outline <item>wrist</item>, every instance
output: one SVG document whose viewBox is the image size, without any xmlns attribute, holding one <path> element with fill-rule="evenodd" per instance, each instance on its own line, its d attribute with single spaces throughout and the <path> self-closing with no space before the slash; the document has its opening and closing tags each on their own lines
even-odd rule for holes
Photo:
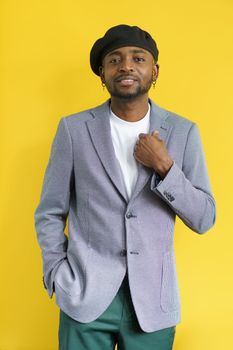
<svg viewBox="0 0 233 350">
<path fill-rule="evenodd" d="M 162 179 L 164 179 L 171 168 L 174 162 L 171 158 L 166 159 L 163 163 L 162 163 L 158 166 L 155 168 L 154 166 L 154 169 L 159 175 Z"/>
</svg>

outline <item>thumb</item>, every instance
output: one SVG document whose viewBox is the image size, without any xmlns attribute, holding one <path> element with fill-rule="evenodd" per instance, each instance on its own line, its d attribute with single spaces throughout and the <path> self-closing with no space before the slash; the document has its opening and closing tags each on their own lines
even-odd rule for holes
<svg viewBox="0 0 233 350">
<path fill-rule="evenodd" d="M 156 137 L 159 136 L 159 131 L 155 130 L 152 132 L 152 136 Z"/>
<path fill-rule="evenodd" d="M 162 141 L 161 136 L 160 138 L 159 131 L 157 130 L 155 130 L 150 134 L 157 139 L 157 140 Z"/>
</svg>

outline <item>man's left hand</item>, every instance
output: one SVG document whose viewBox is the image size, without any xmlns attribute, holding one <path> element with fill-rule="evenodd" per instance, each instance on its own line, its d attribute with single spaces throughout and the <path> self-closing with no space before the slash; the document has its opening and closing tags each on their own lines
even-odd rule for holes
<svg viewBox="0 0 233 350">
<path fill-rule="evenodd" d="M 164 141 L 160 137 L 158 131 L 155 131 L 150 134 L 139 134 L 139 138 L 135 145 L 134 152 L 134 156 L 136 160 L 145 166 L 152 168 L 158 173 L 161 178 L 164 178 L 173 164 L 173 161 L 170 156 L 166 148 Z"/>
</svg>

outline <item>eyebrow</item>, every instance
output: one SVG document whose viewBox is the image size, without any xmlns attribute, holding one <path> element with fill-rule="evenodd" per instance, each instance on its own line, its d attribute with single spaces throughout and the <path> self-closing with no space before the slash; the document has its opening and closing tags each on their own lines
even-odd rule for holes
<svg viewBox="0 0 233 350">
<path fill-rule="evenodd" d="M 146 54 L 146 51 L 145 51 L 141 49 L 133 49 L 128 52 L 133 53 L 141 53 Z M 108 56 L 109 57 L 113 55 L 121 55 L 122 53 L 122 52 L 115 50 L 117 51 L 110 52 L 110 53 L 105 56 Z"/>
</svg>

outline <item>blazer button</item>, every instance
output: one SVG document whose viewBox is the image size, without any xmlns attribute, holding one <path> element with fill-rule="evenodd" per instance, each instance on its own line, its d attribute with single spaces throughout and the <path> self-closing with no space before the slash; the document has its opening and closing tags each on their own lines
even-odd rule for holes
<svg viewBox="0 0 233 350">
<path fill-rule="evenodd" d="M 126 256 L 127 254 L 127 250 L 123 249 L 122 251 L 121 249 L 120 255 L 122 256 Z"/>
<path fill-rule="evenodd" d="M 137 215 L 135 215 L 131 212 L 129 212 L 126 214 L 126 218 L 128 218 L 128 219 L 133 217 L 137 217 Z"/>
<path fill-rule="evenodd" d="M 163 193 L 170 202 L 174 201 L 175 198 L 171 195 L 172 194 L 166 191 L 163 192 Z"/>
</svg>

